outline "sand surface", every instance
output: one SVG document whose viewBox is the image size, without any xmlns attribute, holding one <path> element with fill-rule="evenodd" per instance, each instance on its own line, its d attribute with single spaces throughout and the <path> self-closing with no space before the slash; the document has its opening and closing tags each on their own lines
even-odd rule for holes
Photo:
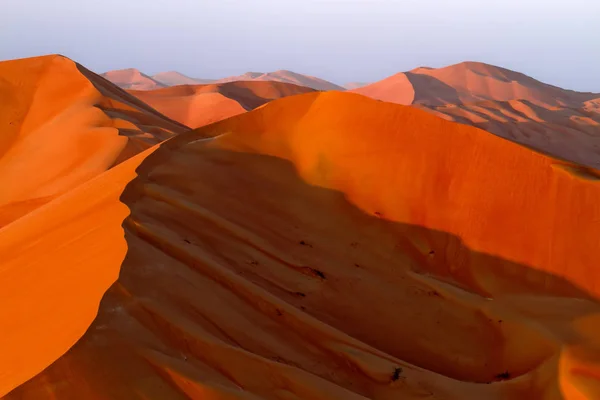
<svg viewBox="0 0 600 400">
<path fill-rule="evenodd" d="M 0 62 L 0 96 L 2 103 L 0 110 L 0 125 L 3 129 L 0 141 L 0 228 L 12 221 L 134 155 L 176 134 L 190 130 L 185 126 L 169 119 L 92 72 L 62 56 L 40 57 Z"/>
<path fill-rule="evenodd" d="M 135 90 L 152 90 L 167 86 L 185 85 L 208 84 L 216 84 L 240 81 L 269 81 L 287 83 L 323 91 L 332 90 L 338 90 L 343 91 L 345 88 L 320 78 L 284 70 L 280 70 L 266 73 L 260 72 L 250 72 L 240 75 L 216 79 L 209 79 L 191 78 L 176 71 L 172 71 L 159 73 L 151 77 L 133 69 L 110 71 L 102 75 L 121 88 Z"/>
<path fill-rule="evenodd" d="M 314 90 L 303 86 L 273 81 L 236 81 L 227 83 L 202 85 L 185 85 L 149 91 L 128 91 L 130 93 L 170 118 L 193 128 L 199 127 L 231 117 L 259 107 L 272 100 L 293 95 L 313 92 Z"/>
<path fill-rule="evenodd" d="M 117 258 L 104 262 L 103 275 L 120 277 L 103 296 L 97 318 L 76 345 L 40 374 L 7 395 L 5 399 L 311 399 L 590 400 L 600 398 L 600 286 L 597 267 L 600 260 L 600 188 L 597 171 L 558 161 L 477 128 L 444 120 L 417 108 L 380 102 L 350 93 L 312 93 L 276 100 L 250 112 L 181 135 L 166 142 L 145 160 L 120 199 L 132 211 L 124 224 L 127 253 L 122 266 Z M 106 221 L 106 230 L 92 231 L 98 236 L 82 242 L 67 232 L 47 232 L 39 240 L 65 241 L 69 252 L 86 255 L 98 247 L 123 242 L 118 215 Z M 44 287 L 43 277 L 33 273 L 10 284 L 15 304 L 25 302 L 50 321 L 66 317 L 62 307 L 45 309 L 50 295 L 23 294 L 26 286 Z M 85 279 L 75 279 L 71 288 L 59 291 L 63 298 L 92 305 L 100 299 L 100 283 L 88 292 Z M 44 255 L 57 282 L 77 265 L 77 258 L 62 260 L 55 251 Z M 19 379 L 34 372 L 14 368 L 0 379 L 4 391 L 21 383 Z M 12 346 L 12 354 L 23 351 L 35 358 L 34 340 L 25 337 Z M 41 255 L 33 250 L 18 252 L 21 266 Z M 98 223 L 78 218 L 75 232 L 86 232 Z M 59 354 L 65 346 L 45 336 L 45 348 Z M 107 178 L 116 168 L 98 177 L 114 188 L 125 181 Z M 18 222 L 34 224 L 48 205 Z M 102 212 L 100 207 L 88 203 L 86 215 Z M 35 316 L 29 328 L 39 334 Z M 143 155 L 117 166 L 124 169 Z M 111 206 L 125 209 L 111 197 Z M 90 318 L 73 322 L 82 327 Z"/>
<path fill-rule="evenodd" d="M 433 106 L 474 102 L 484 100 L 506 101 L 518 99 L 525 100 L 540 106 L 577 106 L 581 103 L 594 97 L 592 93 L 583 93 L 562 89 L 536 80 L 526 75 L 503 68 L 483 63 L 473 62 L 464 62 L 442 68 L 418 68 L 408 72 L 402 72 L 366 86 L 353 90 L 353 92 L 365 95 L 379 100 L 402 104 L 421 104 Z"/>
<path fill-rule="evenodd" d="M 114 70 L 101 74 L 101 76 L 115 84 L 121 88 L 125 89 L 140 90 L 151 90 L 167 86 L 169 86 L 133 68 L 127 68 L 129 69 Z"/>
</svg>

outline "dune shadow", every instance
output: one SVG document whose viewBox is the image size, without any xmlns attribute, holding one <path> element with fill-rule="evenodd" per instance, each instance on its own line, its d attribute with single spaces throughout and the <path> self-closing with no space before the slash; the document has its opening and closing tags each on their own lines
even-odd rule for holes
<svg viewBox="0 0 600 400">
<path fill-rule="evenodd" d="M 77 344 L 43 372 L 5 397 L 19 400 L 51 384 L 66 398 L 75 398 L 88 390 L 108 396 L 117 392 L 125 398 L 157 399 L 188 393 L 181 380 L 201 385 L 215 379 L 259 395 L 275 389 L 298 393 L 315 378 L 314 394 L 326 389 L 344 399 L 356 394 L 373 399 L 420 393 L 425 396 L 440 393 L 459 400 L 467 391 L 479 398 L 536 398 L 550 387 L 558 391 L 558 377 L 541 387 L 535 387 L 531 375 L 544 365 L 558 374 L 552 360 L 560 350 L 560 341 L 552 341 L 552 327 L 536 316 L 540 308 L 554 307 L 566 330 L 572 320 L 600 310 L 593 296 L 567 280 L 544 271 L 470 249 L 457 235 L 386 219 L 382 213 L 367 214 L 349 202 L 343 193 L 305 183 L 290 162 L 276 157 L 217 149 L 184 135 L 167 141 L 138 168 L 138 177 L 128 185 L 121 198 L 132 212 L 123 224 L 129 249 L 118 279 L 104 295 L 97 318 Z M 165 382 L 160 392 L 144 382 Z M 520 299 L 522 310 L 504 298 Z M 578 306 L 565 313 L 574 301 Z"/>
</svg>

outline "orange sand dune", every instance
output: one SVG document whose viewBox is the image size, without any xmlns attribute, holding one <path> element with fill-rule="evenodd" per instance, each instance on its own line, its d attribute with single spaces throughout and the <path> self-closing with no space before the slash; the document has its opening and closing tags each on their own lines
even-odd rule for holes
<svg viewBox="0 0 600 400">
<path fill-rule="evenodd" d="M 325 80 L 313 76 L 305 75 L 285 70 L 278 70 L 278 71 L 266 73 L 256 72 L 251 72 L 238 76 L 233 76 L 217 80 L 213 83 L 222 83 L 238 81 L 274 81 L 293 84 L 300 86 L 303 86 L 322 91 L 333 90 L 345 90 L 344 88 Z"/>
<path fill-rule="evenodd" d="M 577 106 L 582 102 L 598 96 L 590 93 L 582 93 L 563 89 L 543 83 L 523 74 L 503 68 L 476 62 L 464 62 L 459 64 L 437 69 L 429 68 L 418 68 L 411 71 L 397 74 L 375 83 L 353 90 L 353 92 L 365 95 L 380 100 L 402 104 L 421 104 L 434 106 L 463 103 L 485 100 L 505 101 L 518 99 L 528 101 L 538 105 L 547 106 Z"/>
<path fill-rule="evenodd" d="M 129 69 L 114 70 L 103 73 L 101 76 L 123 89 L 142 90 L 151 90 L 168 86 L 134 68 L 127 68 Z"/>
<path fill-rule="evenodd" d="M 190 129 L 163 116 L 140 101 L 74 62 L 61 56 L 47 56 L 0 62 L 0 96 L 3 100 L 0 110 L 0 126 L 4 128 L 0 140 L 0 227 L 86 181 L 126 159 L 176 134 Z"/>
<path fill-rule="evenodd" d="M 0 396 L 28 379 L 66 352 L 83 334 L 96 315 L 100 298 L 118 276 L 118 266 L 122 262 L 128 247 L 120 225 L 130 211 L 118 199 L 125 186 L 135 175 L 134 171 L 143 159 L 155 149 L 151 148 L 107 171 L 57 199 L 41 207 L 0 230 L 0 332 Z M 41 396 L 36 399 L 52 398 L 47 396 Z"/>
<path fill-rule="evenodd" d="M 457 105 L 450 105 L 434 107 L 421 107 L 449 120 L 473 125 L 508 139 L 548 154 L 591 167 L 600 169 L 600 110 L 593 110 L 593 102 L 589 102 L 582 108 L 544 107 L 522 100 L 513 100 L 506 102 L 499 102 L 487 101 Z"/>
<path fill-rule="evenodd" d="M 151 91 L 129 91 L 129 92 L 165 115 L 188 126 L 196 128 L 240 114 L 260 106 L 272 100 L 292 95 L 307 93 L 315 90 L 309 88 L 292 84 L 270 81 L 239 81 L 227 83 L 189 86 L 178 86 Z"/>
<path fill-rule="evenodd" d="M 119 278 L 102 299 L 98 316 L 78 343 L 43 372 L 6 395 L 6 399 L 294 399 L 581 400 L 600 399 L 600 291 L 597 265 L 600 260 L 600 189 L 598 172 L 558 161 L 473 127 L 450 122 L 415 108 L 374 101 L 359 95 L 334 92 L 305 94 L 277 100 L 255 110 L 168 140 L 143 163 L 120 199 L 132 210 L 124 225 L 128 250 Z M 99 244 L 121 240 L 116 230 L 88 243 L 68 242 L 70 252 L 86 254 Z M 45 258 L 57 278 L 76 261 L 63 261 L 51 252 Z M 72 290 L 59 291 L 63 297 L 92 304 L 99 294 Z M 42 284 L 33 273 L 11 287 L 21 294 L 23 285 Z M 117 274 L 118 262 L 106 262 L 103 274 Z M 72 237 L 69 233 L 48 232 L 48 241 Z M 20 253 L 22 266 L 37 253 L 33 250 Z M 12 352 L 29 349 L 29 340 L 15 343 Z M 4 390 L 20 382 L 1 377 Z M 59 308 L 45 311 L 46 318 L 65 312 Z M 23 376 L 19 363 L 12 374 Z"/>
</svg>

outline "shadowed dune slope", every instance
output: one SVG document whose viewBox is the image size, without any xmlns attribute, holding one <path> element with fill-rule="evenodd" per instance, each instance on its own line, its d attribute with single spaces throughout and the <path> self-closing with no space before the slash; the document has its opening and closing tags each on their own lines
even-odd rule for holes
<svg viewBox="0 0 600 400">
<path fill-rule="evenodd" d="M 287 83 L 271 81 L 238 81 L 227 83 L 189 86 L 188 85 L 178 86 L 150 91 L 129 91 L 129 92 L 165 115 L 188 126 L 196 128 L 240 114 L 253 109 L 275 99 L 298 94 L 313 92 L 314 89 Z"/>
<path fill-rule="evenodd" d="M 0 97 L 2 104 L 0 111 L 0 187 L 0 227 L 10 222 L 132 156 L 176 134 L 190 129 L 185 126 L 169 119 L 99 76 L 63 56 L 45 56 L 11 61 L 0 62 Z"/>
<path fill-rule="evenodd" d="M 127 68 L 129 69 L 114 70 L 103 73 L 101 76 L 123 89 L 142 90 L 151 90 L 168 86 L 134 68 Z"/>
<path fill-rule="evenodd" d="M 124 225 L 128 251 L 117 282 L 105 293 L 96 319 L 78 343 L 43 372 L 7 395 L 5 399 L 315 399 L 576 400 L 600 398 L 600 316 L 598 280 L 600 193 L 596 172 L 560 162 L 473 127 L 447 121 L 415 108 L 379 102 L 351 94 L 332 92 L 300 95 L 277 100 L 253 111 L 189 132 L 165 143 L 144 162 L 120 199 L 132 210 Z"/>
<path fill-rule="evenodd" d="M 582 93 L 564 89 L 540 82 L 526 75 L 503 68 L 478 62 L 465 62 L 442 68 L 418 68 L 408 72 L 399 73 L 378 82 L 353 90 L 353 92 L 365 95 L 379 100 L 403 104 L 420 104 L 435 106 L 473 102 L 483 100 L 507 101 L 516 99 L 525 100 L 540 106 L 577 106 L 582 102 L 598 96 L 591 93 Z"/>
</svg>

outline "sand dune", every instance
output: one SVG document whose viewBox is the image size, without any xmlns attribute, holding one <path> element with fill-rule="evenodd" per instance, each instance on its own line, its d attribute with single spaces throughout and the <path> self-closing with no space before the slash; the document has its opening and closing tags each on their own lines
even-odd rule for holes
<svg viewBox="0 0 600 400">
<path fill-rule="evenodd" d="M 207 84 L 212 83 L 216 80 L 206 79 L 191 78 L 185 75 L 175 71 L 170 71 L 168 72 L 162 72 L 152 76 L 152 79 L 161 83 L 166 86 L 189 85 Z"/>
<path fill-rule="evenodd" d="M 260 72 L 248 72 L 241 75 L 215 79 L 209 79 L 191 78 L 178 72 L 174 71 L 160 73 L 150 77 L 134 69 L 126 69 L 128 70 L 111 71 L 102 75 L 121 88 L 135 90 L 153 90 L 161 87 L 181 85 L 212 84 L 216 84 L 240 81 L 270 81 L 287 83 L 323 91 L 330 90 L 345 90 L 345 88 L 322 79 L 285 70 L 280 70 L 266 73 Z"/>
<path fill-rule="evenodd" d="M 61 56 L 46 56 L 4 62 L 0 62 L 0 92 L 3 102 L 0 112 L 0 126 L 4 127 L 0 141 L 0 227 L 10 222 L 132 156 L 165 139 L 190 129 L 163 116 L 140 101 L 74 62 Z"/>
<path fill-rule="evenodd" d="M 526 75 L 503 68 L 476 62 L 464 62 L 459 64 L 437 69 L 423 67 L 397 74 L 375 83 L 353 90 L 353 92 L 365 95 L 380 100 L 402 104 L 421 104 L 433 106 L 474 102 L 484 100 L 506 101 L 519 99 L 528 101 L 534 104 L 542 106 L 577 106 L 581 103 L 594 97 L 592 93 L 582 93 L 563 89 L 540 82 Z"/>
<path fill-rule="evenodd" d="M 506 102 L 486 101 L 466 104 L 431 107 L 422 107 L 446 119 L 476 126 L 500 136 L 545 153 L 600 170 L 600 109 L 595 109 L 592 102 L 588 102 L 580 108 L 556 107 L 543 107 L 524 100 L 513 100 Z"/>
<path fill-rule="evenodd" d="M 315 90 L 305 87 L 286 83 L 271 81 L 237 81 L 228 83 L 190 86 L 179 86 L 150 91 L 129 91 L 129 92 L 165 115 L 190 127 L 197 128 L 256 108 L 272 100 L 288 96 L 311 92 Z"/>
<path fill-rule="evenodd" d="M 118 278 L 119 267 L 128 248 L 120 225 L 130 210 L 118 200 L 124 187 L 135 175 L 134 171 L 143 159 L 155 149 L 150 148 L 32 212 L 0 230 L 0 332 L 0 396 L 37 373 L 63 354 L 81 337 L 97 314 L 99 300 L 108 287 Z M 51 390 L 33 397 L 37 399 L 51 399 Z"/>
<path fill-rule="evenodd" d="M 215 83 L 221 83 L 237 81 L 274 81 L 294 84 L 311 88 L 317 90 L 325 91 L 330 90 L 345 90 L 344 88 L 322 79 L 315 77 L 296 73 L 291 71 L 283 70 L 278 70 L 278 71 L 266 73 L 256 72 L 249 72 L 243 75 L 230 77 L 217 80 Z"/>
<path fill-rule="evenodd" d="M 391 399 L 590 400 L 600 398 L 600 314 L 597 264 L 600 260 L 600 190 L 598 172 L 555 160 L 473 127 L 447 121 L 415 108 L 374 101 L 351 93 L 309 93 L 273 101 L 260 108 L 177 137 L 165 143 L 144 161 L 121 199 L 132 211 L 124 223 L 128 251 L 118 279 L 103 298 L 98 316 L 81 340 L 46 370 L 7 395 L 5 399 Z M 118 242 L 122 237 L 116 228 L 100 232 L 93 242 L 68 242 L 70 252 L 85 254 L 99 243 Z M 66 291 L 61 296 L 92 304 L 99 299 L 98 293 Z M 61 261 L 53 272 L 58 277 L 76 261 Z M 70 234 L 48 231 L 43 240 L 58 241 Z M 115 260 L 106 263 L 104 273 L 115 275 L 120 265 Z M 35 275 L 14 285 L 34 285 L 42 279 Z M 36 252 L 19 252 L 24 266 Z M 14 343 L 13 354 L 29 344 L 25 341 Z M 3 390 L 21 382 L 4 379 Z M 9 377 L 27 375 L 16 366 Z M 47 254 L 47 263 L 60 260 L 55 253 Z M 47 319 L 63 310 L 44 310 Z"/>
<path fill-rule="evenodd" d="M 134 68 L 127 69 L 115 70 L 103 73 L 101 76 L 123 89 L 142 90 L 150 90 L 168 86 L 160 82 Z"/>
</svg>

